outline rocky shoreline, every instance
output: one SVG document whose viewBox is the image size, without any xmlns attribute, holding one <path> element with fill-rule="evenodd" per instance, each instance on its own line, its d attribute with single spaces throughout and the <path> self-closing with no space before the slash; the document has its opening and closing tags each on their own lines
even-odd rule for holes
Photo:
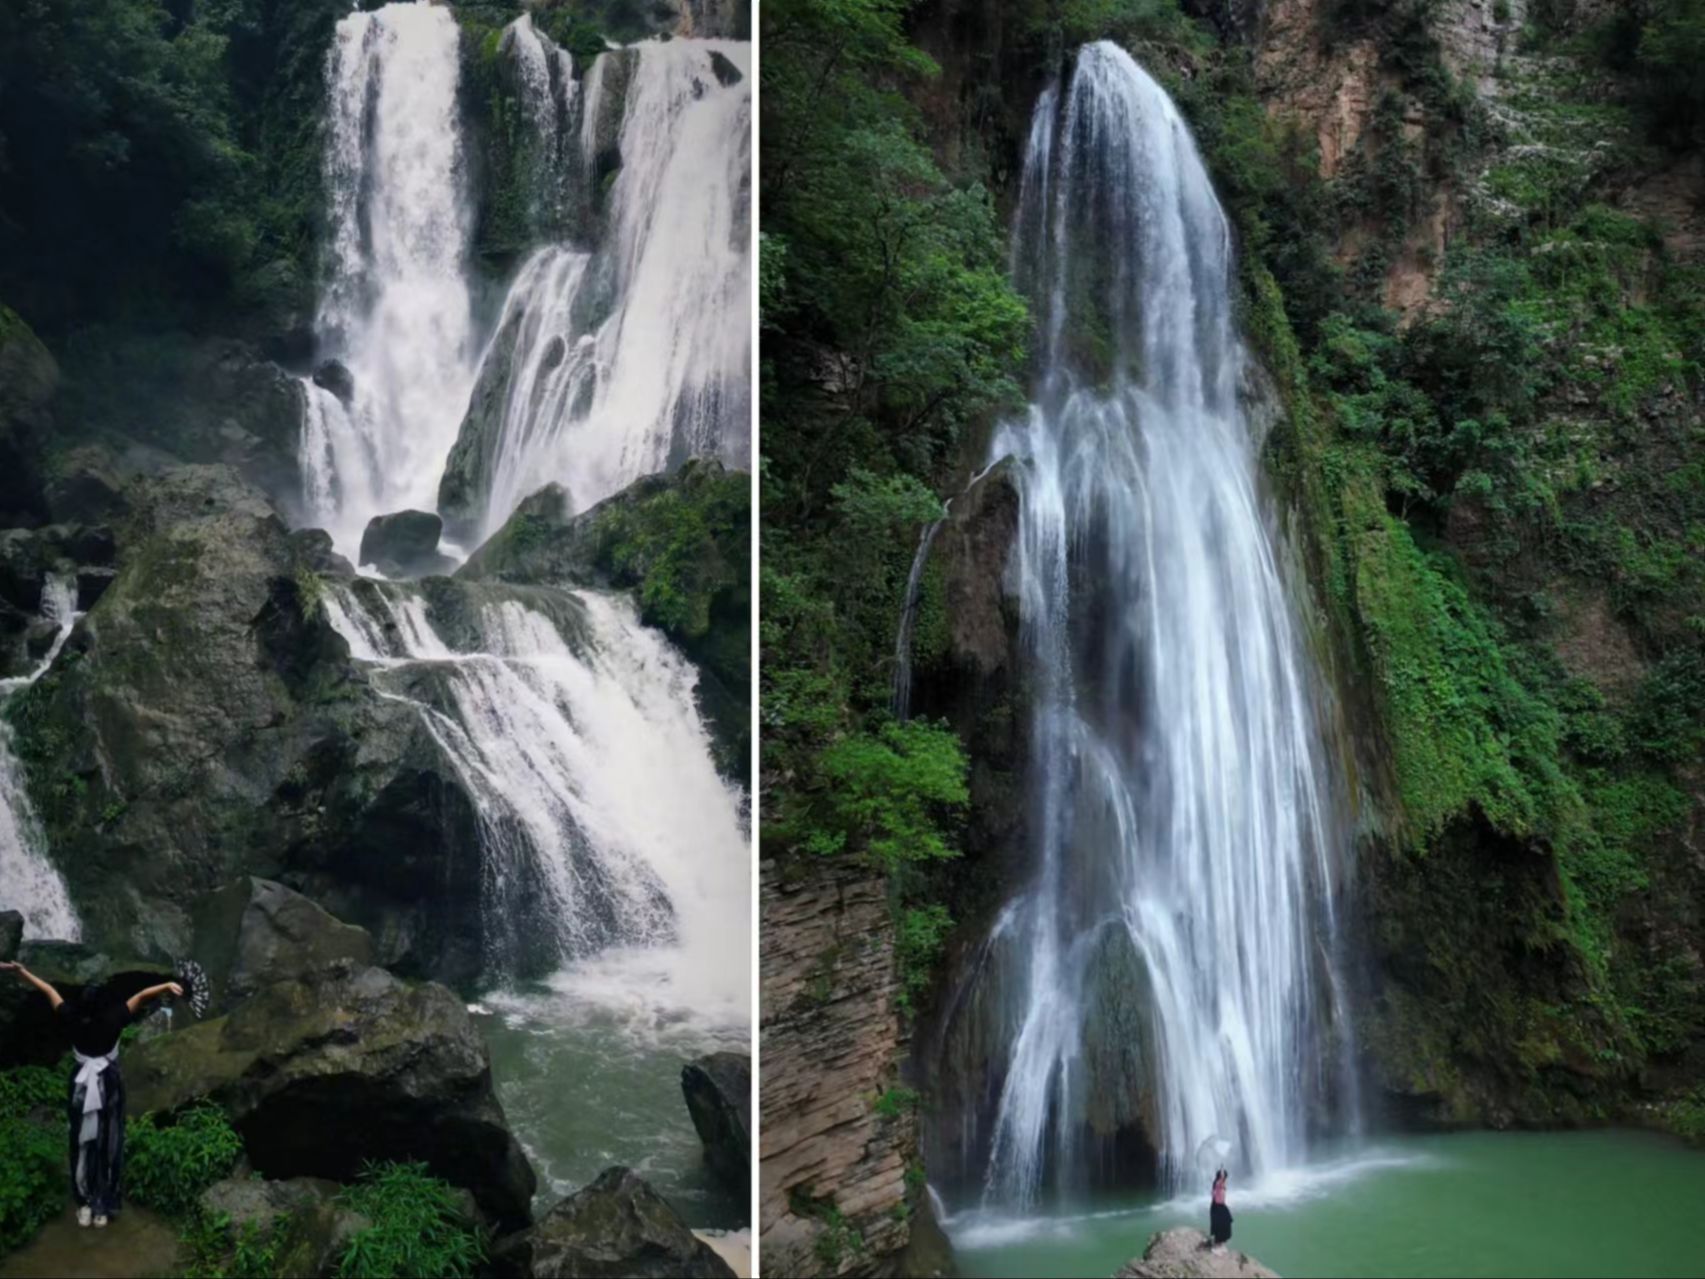
<svg viewBox="0 0 1705 1279">
<path fill-rule="evenodd" d="M 159 1013 L 149 1016 L 122 1057 L 131 1114 L 168 1122 L 199 1105 L 218 1105 L 242 1141 L 240 1171 L 201 1194 L 201 1212 L 237 1231 L 287 1241 L 288 1274 L 333 1275 L 351 1239 L 369 1226 L 342 1193 L 375 1160 L 416 1165 L 454 1188 L 464 1227 L 489 1239 L 489 1274 L 516 1277 L 586 1274 L 732 1276 L 736 1270 L 633 1170 L 615 1166 L 535 1219 L 536 1178 L 494 1090 L 489 1053 L 461 998 L 439 982 L 409 982 L 373 962 L 375 939 L 282 884 L 249 876 L 197 902 L 194 959 L 206 972 L 212 992 L 207 1018 L 191 1024 L 189 1008 L 176 1009 L 177 1027 Z M 683 1103 L 702 1135 L 712 1174 L 746 1184 L 741 1158 L 750 1124 L 749 1059 L 724 1052 L 683 1066 Z M 101 953 L 74 942 L 21 940 L 21 916 L 0 911 L 0 959 L 19 958 L 70 997 L 93 983 L 166 975 L 170 967 Z M 56 1062 L 63 1048 L 34 991 L 9 983 L 0 992 L 0 1069 Z M 738 1258 L 736 1240 L 717 1240 Z"/>
</svg>

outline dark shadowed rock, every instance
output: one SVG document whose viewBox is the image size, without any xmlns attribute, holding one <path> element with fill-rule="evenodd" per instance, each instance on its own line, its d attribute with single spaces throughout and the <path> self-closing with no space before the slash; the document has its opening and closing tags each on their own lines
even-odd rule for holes
<svg viewBox="0 0 1705 1279">
<path fill-rule="evenodd" d="M 315 369 L 312 381 L 318 386 L 330 392 L 347 405 L 354 399 L 354 379 L 349 369 L 340 361 L 334 359 L 323 362 Z"/>
<path fill-rule="evenodd" d="M 241 1004 L 232 1013 L 139 1045 L 126 1056 L 126 1079 L 133 1111 L 171 1110 L 205 1095 L 227 1108 L 256 1170 L 277 1178 L 308 1176 L 353 1180 L 366 1160 L 424 1161 L 433 1174 L 471 1191 L 481 1208 L 505 1231 L 526 1226 L 536 1181 L 493 1092 L 487 1049 L 456 995 L 436 983 L 408 986 L 380 968 L 345 970 L 273 985 Z"/>
<path fill-rule="evenodd" d="M 727 57 L 720 52 L 713 50 L 710 54 L 710 60 L 713 71 L 719 83 L 726 87 L 736 84 L 743 78 L 741 73 Z"/>
<path fill-rule="evenodd" d="M 0 303 L 0 526 L 33 526 L 46 520 L 48 513 L 39 461 L 44 445 L 53 430 L 48 408 L 59 382 L 59 370 L 51 354 L 25 322 L 5 305 Z"/>
<path fill-rule="evenodd" d="M 375 962 L 376 952 L 372 937 L 365 929 L 342 923 L 310 899 L 278 883 L 247 876 L 208 896 L 196 907 L 193 956 L 210 977 L 213 1007 L 222 1011 L 276 982 L 322 973 L 344 963 L 362 969 Z"/>
<path fill-rule="evenodd" d="M 1188 1228 L 1176 1228 L 1155 1234 L 1151 1239 L 1141 1259 L 1128 1263 L 1117 1272 L 1114 1279 L 1278 1279 L 1277 1274 L 1243 1253 L 1227 1246 L 1223 1252 L 1208 1248 L 1209 1239 L 1202 1231 Z"/>
<path fill-rule="evenodd" d="M 14 910 L 0 910 L 0 962 L 10 962 L 16 958 L 22 939 L 24 921 L 21 913 Z"/>
<path fill-rule="evenodd" d="M 751 1149 L 750 1114 L 751 1063 L 748 1053 L 721 1052 L 701 1057 L 682 1068 L 682 1088 L 686 1104 L 704 1148 L 706 1161 L 718 1175 L 736 1189 L 749 1186 Z"/>
<path fill-rule="evenodd" d="M 443 525 L 439 515 L 423 511 L 406 510 L 372 518 L 365 529 L 359 552 L 359 561 L 362 567 L 372 565 L 389 577 L 408 577 L 447 572 L 454 567 L 454 562 L 437 551 Z"/>
<path fill-rule="evenodd" d="M 639 1176 L 627 1168 L 613 1167 L 600 1174 L 592 1183 L 555 1206 L 534 1227 L 499 1244 L 493 1259 L 495 1272 L 518 1279 L 542 1279 L 573 1276 L 577 1279 L 723 1279 L 735 1273 L 706 1243 L 696 1238 L 670 1206 Z"/>
</svg>

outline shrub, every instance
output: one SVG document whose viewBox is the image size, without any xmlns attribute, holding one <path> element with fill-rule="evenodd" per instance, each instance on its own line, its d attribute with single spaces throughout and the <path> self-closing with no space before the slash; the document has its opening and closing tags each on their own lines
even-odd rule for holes
<svg viewBox="0 0 1705 1279">
<path fill-rule="evenodd" d="M 62 1206 L 66 1192 L 64 1139 L 58 1129 L 8 1115 L 0 1115 L 0 1255 L 25 1244 Z"/>
<path fill-rule="evenodd" d="M 146 1114 L 128 1121 L 125 1172 L 127 1190 L 134 1200 L 169 1217 L 184 1218 L 196 1212 L 201 1195 L 216 1182 L 229 1175 L 243 1151 L 243 1142 L 220 1107 L 203 1103 L 180 1114 L 175 1123 L 163 1124 L 157 1115 Z"/>
<path fill-rule="evenodd" d="M 345 1191 L 341 1200 L 374 1223 L 351 1240 L 337 1266 L 339 1279 L 387 1279 L 423 1275 L 444 1276 L 455 1279 L 471 1275 L 485 1256 L 485 1243 L 479 1232 L 467 1228 L 449 1185 L 427 1174 L 423 1163 L 386 1163 L 367 1165 L 356 1184 Z"/>
</svg>

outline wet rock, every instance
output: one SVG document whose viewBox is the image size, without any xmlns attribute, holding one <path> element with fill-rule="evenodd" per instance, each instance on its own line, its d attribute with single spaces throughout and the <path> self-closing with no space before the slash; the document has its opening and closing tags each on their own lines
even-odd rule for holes
<svg viewBox="0 0 1705 1279">
<path fill-rule="evenodd" d="M 634 1279 L 730 1279 L 735 1273 L 711 1248 L 693 1234 L 669 1205 L 639 1176 L 627 1168 L 613 1167 L 600 1174 L 593 1182 L 554 1207 L 533 1228 L 500 1243 L 492 1260 L 497 1274 L 524 1279 L 569 1276 L 591 1279 L 630 1277 Z"/>
<path fill-rule="evenodd" d="M 354 381 L 352 373 L 341 361 L 333 359 L 321 363 L 315 370 L 312 377 L 314 384 L 330 392 L 347 405 L 354 399 Z"/>
<path fill-rule="evenodd" d="M 76 575 L 76 606 L 78 611 L 85 612 L 94 607 L 117 577 L 117 569 L 110 567 L 85 566 L 78 569 Z"/>
<path fill-rule="evenodd" d="M 1117 1271 L 1114 1279 L 1278 1279 L 1278 1274 L 1247 1255 L 1228 1246 L 1222 1252 L 1209 1248 L 1209 1239 L 1202 1231 L 1188 1228 L 1176 1228 L 1153 1235 L 1140 1261 L 1135 1259 Z"/>
<path fill-rule="evenodd" d="M 124 569 L 71 637 L 53 676 L 13 695 L 9 710 L 31 797 L 81 915 L 85 937 L 107 949 L 159 958 L 189 954 L 194 932 L 190 909 L 199 899 L 244 875 L 259 874 L 305 892 L 342 919 L 372 931 L 382 961 L 411 974 L 463 981 L 478 972 L 481 950 L 479 825 L 464 785 L 413 707 L 380 696 L 326 618 L 322 597 L 341 566 L 321 535 L 290 532 L 264 495 L 230 468 L 191 466 L 132 480 L 126 490 L 130 511 L 119 531 Z"/>
<path fill-rule="evenodd" d="M 418 510 L 407 510 L 372 518 L 364 531 L 359 552 L 360 566 L 373 566 L 389 577 L 411 577 L 448 572 L 455 567 L 453 561 L 437 551 L 444 524 L 438 515 Z"/>
<path fill-rule="evenodd" d="M 380 968 L 344 969 L 267 987 L 228 1014 L 137 1046 L 126 1058 L 126 1080 L 134 1111 L 169 1110 L 206 1096 L 227 1108 L 256 1170 L 280 1178 L 311 1176 L 351 1181 L 367 1160 L 423 1161 L 433 1174 L 471 1191 L 479 1206 L 505 1231 L 526 1227 L 536 1181 L 493 1092 L 488 1052 L 458 996 L 434 982 L 410 987 Z"/>
<path fill-rule="evenodd" d="M 736 1190 L 750 1185 L 750 1108 L 751 1062 L 748 1053 L 720 1052 L 702 1057 L 682 1068 L 682 1090 L 696 1130 L 704 1147 L 706 1161 L 714 1172 Z"/>
<path fill-rule="evenodd" d="M 725 775 L 748 782 L 750 730 L 750 485 L 746 474 L 726 471 L 718 461 L 692 460 L 673 473 L 643 478 L 585 512 L 572 512 L 566 491 L 549 484 L 523 501 L 502 528 L 475 551 L 457 573 L 457 580 L 504 582 L 520 585 L 632 590 L 640 597 L 640 619 L 661 629 L 699 669 L 696 695 L 713 737 L 718 763 Z M 669 609 L 655 607 L 640 589 L 654 570 L 670 574 Z"/>
<path fill-rule="evenodd" d="M 59 458 L 46 487 L 46 499 L 54 520 L 62 522 L 106 522 L 123 516 L 127 504 L 123 494 L 126 478 L 124 465 L 110 450 L 98 445 L 85 445 L 72 450 Z"/>
<path fill-rule="evenodd" d="M 343 964 L 364 968 L 374 963 L 377 951 L 372 937 L 365 929 L 342 923 L 310 899 L 278 883 L 247 876 L 202 900 L 196 910 L 194 956 L 210 977 L 213 1008 L 224 1010 L 275 982 L 322 973 Z"/>
<path fill-rule="evenodd" d="M 13 910 L 0 910 L 0 962 L 9 962 L 14 960 L 17 954 L 22 940 L 24 921 L 21 912 Z"/>
<path fill-rule="evenodd" d="M 730 60 L 720 52 L 713 50 L 710 54 L 711 67 L 719 83 L 726 87 L 739 83 L 743 76 Z"/>
</svg>

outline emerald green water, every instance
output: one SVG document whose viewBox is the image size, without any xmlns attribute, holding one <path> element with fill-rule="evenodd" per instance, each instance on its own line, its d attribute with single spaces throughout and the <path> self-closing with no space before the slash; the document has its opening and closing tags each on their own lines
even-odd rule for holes
<svg viewBox="0 0 1705 1279">
<path fill-rule="evenodd" d="M 1228 1200 L 1235 1220 L 1232 1244 L 1285 1276 L 1500 1276 L 1705 1276 L 1705 1155 L 1659 1135 L 1623 1129 L 1580 1133 L 1485 1133 L 1381 1139 L 1354 1155 L 1247 1191 L 1233 1182 Z M 1153 1231 L 1181 1224 L 1207 1229 L 1207 1186 L 1199 1201 L 1152 1205 L 1095 1205 L 1080 1215 L 1017 1221 L 974 1221 L 968 1213 L 951 1216 L 948 1225 L 965 1276 L 1107 1276 L 1141 1253 Z"/>
<path fill-rule="evenodd" d="M 660 1017 L 654 1008 L 633 1009 L 577 998 L 560 988 L 536 986 L 482 997 L 474 1017 L 491 1051 L 494 1084 L 511 1126 L 540 1179 L 535 1209 L 543 1210 L 616 1164 L 633 1168 L 695 1228 L 730 1229 L 746 1226 L 750 1205 L 731 1196 L 706 1174 L 699 1140 L 682 1096 L 681 1067 L 694 1057 L 721 1049 L 746 1050 L 749 1041 L 738 1027 L 709 1026 L 683 1018 Z"/>
</svg>

